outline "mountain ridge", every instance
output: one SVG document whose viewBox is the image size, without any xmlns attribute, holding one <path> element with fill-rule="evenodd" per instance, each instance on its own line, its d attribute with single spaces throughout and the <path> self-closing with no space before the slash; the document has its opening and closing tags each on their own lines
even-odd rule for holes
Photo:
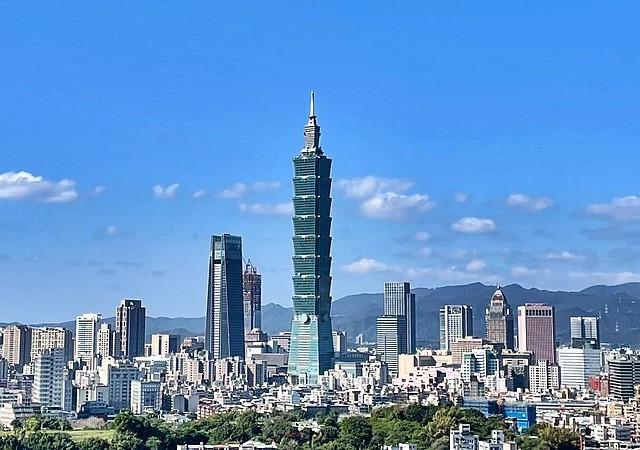
<svg viewBox="0 0 640 450">
<path fill-rule="evenodd" d="M 556 307 L 557 338 L 561 342 L 569 342 L 569 317 L 573 315 L 595 315 L 601 318 L 602 341 L 617 344 L 640 345 L 640 283 L 626 283 L 618 285 L 593 285 L 578 291 L 555 291 L 536 288 L 526 288 L 517 284 L 511 284 L 501 287 L 513 309 L 526 302 L 544 302 Z M 484 311 L 496 287 L 479 283 L 445 286 L 434 288 L 416 288 L 412 290 L 416 295 L 416 308 L 417 338 L 419 343 L 433 346 L 437 345 L 439 329 L 438 310 L 442 304 L 470 304 L 474 311 L 474 335 L 484 335 Z M 367 341 L 375 341 L 375 320 L 383 311 L 383 293 L 361 293 L 348 295 L 334 301 L 332 305 L 332 319 L 334 329 L 345 331 L 350 342 L 354 341 L 356 335 L 362 333 Z M 185 336 L 204 334 L 204 317 L 160 317 L 147 317 L 146 327 L 147 337 L 154 333 L 167 332 Z M 290 330 L 292 308 L 269 302 L 262 307 L 262 321 L 264 330 L 270 334 Z M 62 326 L 75 331 L 75 321 L 68 321 L 59 323 L 39 323 L 32 326 Z M 107 317 L 104 322 L 114 324 L 114 317 Z"/>
</svg>

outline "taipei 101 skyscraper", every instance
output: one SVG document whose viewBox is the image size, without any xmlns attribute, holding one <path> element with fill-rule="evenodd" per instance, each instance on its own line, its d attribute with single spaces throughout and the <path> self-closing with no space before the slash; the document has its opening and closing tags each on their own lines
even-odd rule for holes
<svg viewBox="0 0 640 450">
<path fill-rule="evenodd" d="M 293 300 L 294 311 L 288 367 L 289 374 L 298 376 L 299 383 L 317 384 L 318 375 L 331 368 L 333 353 L 330 292 L 331 284 L 331 258 L 330 254 L 331 244 L 330 232 L 332 219 L 330 215 L 331 205 L 331 159 L 326 157 L 320 145 L 320 128 L 316 120 L 313 91 L 311 94 L 310 111 L 308 121 L 304 129 L 304 146 L 299 154 L 293 159 L 294 171 L 293 184 L 294 188 L 293 245 L 293 285 L 294 289 Z"/>
</svg>

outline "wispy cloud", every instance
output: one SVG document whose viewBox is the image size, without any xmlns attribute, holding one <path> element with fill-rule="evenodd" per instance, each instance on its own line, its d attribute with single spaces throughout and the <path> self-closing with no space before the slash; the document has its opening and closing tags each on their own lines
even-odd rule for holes
<svg viewBox="0 0 640 450">
<path fill-rule="evenodd" d="M 362 259 L 353 262 L 342 267 L 342 270 L 345 272 L 355 274 L 363 274 L 379 272 L 383 272 L 390 271 L 391 267 L 385 263 L 382 262 L 375 259 L 367 258 L 360 258 Z"/>
<path fill-rule="evenodd" d="M 289 201 L 284 203 L 273 204 L 263 203 L 241 203 L 239 206 L 239 210 L 243 213 L 258 215 L 292 216 L 293 212 L 293 204 Z"/>
<path fill-rule="evenodd" d="M 413 193 L 415 194 L 405 193 L 414 185 L 411 181 L 400 179 L 395 179 L 372 176 L 338 180 L 335 187 L 344 193 L 347 197 L 361 200 L 360 209 L 362 216 L 374 219 L 404 219 L 415 211 L 425 211 L 433 208 L 435 204 L 428 195 Z"/>
<path fill-rule="evenodd" d="M 468 202 L 469 198 L 469 195 L 463 192 L 459 192 L 454 194 L 454 200 L 458 203 L 464 203 Z"/>
<path fill-rule="evenodd" d="M 158 184 L 152 187 L 152 191 L 155 198 L 162 199 L 170 199 L 174 198 L 179 187 L 179 183 L 175 183 L 165 187 Z"/>
<path fill-rule="evenodd" d="M 359 177 L 348 179 L 341 179 L 336 182 L 336 188 L 344 192 L 347 197 L 354 198 L 366 198 L 378 193 L 390 191 L 397 192 L 405 192 L 413 186 L 412 182 L 407 180 L 378 177 L 369 175 L 370 176 Z"/>
<path fill-rule="evenodd" d="M 361 211 L 364 216 L 376 219 L 402 219 L 408 216 L 410 212 L 415 210 L 424 211 L 431 209 L 435 204 L 428 195 L 414 194 L 408 195 L 391 192 L 378 193 L 366 200 L 361 205 Z"/>
<path fill-rule="evenodd" d="M 218 197 L 224 199 L 239 199 L 252 192 L 264 192 L 278 188 L 282 184 L 277 181 L 256 181 L 252 183 L 237 182 L 218 193 Z"/>
<path fill-rule="evenodd" d="M 438 282 L 450 282 L 459 283 L 480 281 L 487 283 L 495 283 L 499 280 L 495 275 L 489 274 L 480 274 L 479 271 L 468 271 L 466 267 L 460 268 L 455 265 L 450 267 L 428 267 L 410 268 L 405 271 L 405 277 L 410 280 L 431 283 Z"/>
<path fill-rule="evenodd" d="M 632 282 L 640 282 L 640 273 L 628 271 L 614 272 L 601 272 L 596 271 L 592 272 L 569 272 L 569 277 L 575 280 L 582 280 L 588 284 L 592 284 L 596 283 L 603 284 L 614 285 Z"/>
<path fill-rule="evenodd" d="M 640 220 L 640 197 L 632 195 L 614 198 L 610 203 L 597 203 L 588 205 L 586 209 L 586 213 L 593 216 L 599 216 L 613 220 L 630 221 Z"/>
<path fill-rule="evenodd" d="M 506 200 L 507 205 L 513 208 L 528 212 L 538 212 L 548 208 L 553 205 L 553 201 L 549 198 L 528 196 L 521 193 L 515 193 L 508 196 Z"/>
<path fill-rule="evenodd" d="M 99 186 L 96 186 L 91 190 L 90 195 L 95 196 L 99 196 L 103 194 L 106 190 L 106 187 L 101 185 L 97 185 Z"/>
<path fill-rule="evenodd" d="M 530 268 L 525 266 L 516 266 L 511 268 L 510 272 L 512 276 L 517 277 L 523 278 L 546 275 L 547 275 L 551 272 L 547 269 Z"/>
<path fill-rule="evenodd" d="M 421 242 L 425 242 L 430 240 L 431 238 L 431 234 L 425 231 L 418 231 L 412 235 L 412 238 L 416 241 Z"/>
<path fill-rule="evenodd" d="M 479 272 L 483 270 L 487 267 L 487 263 L 484 261 L 480 259 L 475 259 L 466 264 L 465 269 L 470 272 Z"/>
<path fill-rule="evenodd" d="M 564 250 L 565 251 L 553 252 L 549 252 L 545 254 L 545 259 L 549 260 L 562 261 L 582 261 L 587 258 L 583 255 L 568 251 Z"/>
<path fill-rule="evenodd" d="M 107 225 L 102 229 L 95 232 L 94 236 L 97 238 L 108 238 L 121 237 L 122 233 L 119 227 L 115 225 Z"/>
<path fill-rule="evenodd" d="M 78 198 L 78 193 L 75 188 L 75 183 L 73 180 L 65 179 L 58 181 L 51 181 L 46 179 L 41 176 L 37 176 L 25 171 L 18 172 L 7 172 L 0 174 L 0 199 L 31 200 L 53 203 L 64 203 L 73 201 Z"/>
<path fill-rule="evenodd" d="M 205 197 L 207 195 L 207 191 L 205 190 L 196 190 L 192 195 L 193 198 L 198 199 Z"/>
<path fill-rule="evenodd" d="M 469 217 L 464 217 L 450 225 L 451 229 L 458 232 L 470 234 L 479 234 L 493 232 L 496 228 L 495 222 L 491 219 L 487 218 Z"/>
</svg>

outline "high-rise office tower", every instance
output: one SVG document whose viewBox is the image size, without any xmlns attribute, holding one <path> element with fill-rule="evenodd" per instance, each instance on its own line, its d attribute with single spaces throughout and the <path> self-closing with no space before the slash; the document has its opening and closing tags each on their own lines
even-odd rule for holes
<svg viewBox="0 0 640 450">
<path fill-rule="evenodd" d="M 570 348 L 564 347 L 557 350 L 558 365 L 561 369 L 561 387 L 580 388 L 587 388 L 590 378 L 599 376 L 601 372 L 601 363 L 602 355 L 600 349 L 586 348 Z"/>
<path fill-rule="evenodd" d="M 116 332 L 120 340 L 120 355 L 125 358 L 130 359 L 144 355 L 145 331 L 146 308 L 142 306 L 142 300 L 124 299 L 121 303 L 116 312 Z"/>
<path fill-rule="evenodd" d="M 65 361 L 69 361 L 73 359 L 73 337 L 71 331 L 61 327 L 37 327 L 31 329 L 31 361 L 35 360 L 36 357 L 48 350 L 56 348 L 62 348 Z"/>
<path fill-rule="evenodd" d="M 65 352 L 64 348 L 52 348 L 45 351 L 37 356 L 34 360 L 33 402 L 48 407 L 57 407 L 64 408 L 64 393 L 63 384 L 65 372 Z"/>
<path fill-rule="evenodd" d="M 244 315 L 244 324 L 245 334 L 256 328 L 261 329 L 261 277 L 256 268 L 249 259 L 245 265 L 243 280 L 243 293 Z"/>
<path fill-rule="evenodd" d="M 550 364 L 556 364 L 556 341 L 555 318 L 555 310 L 553 306 L 539 303 L 528 303 L 518 307 L 518 346 L 520 352 L 526 351 L 532 352 L 535 361 L 546 361 Z"/>
<path fill-rule="evenodd" d="M 106 323 L 101 323 L 97 335 L 97 354 L 102 358 L 110 356 L 115 357 L 120 354 L 119 345 L 120 341 L 116 337 L 116 333 L 112 329 L 111 325 Z"/>
<path fill-rule="evenodd" d="M 485 315 L 486 325 L 486 338 L 494 343 L 503 344 L 506 349 L 514 350 L 514 321 L 512 309 L 508 303 L 507 298 L 499 285 L 491 299 Z"/>
<path fill-rule="evenodd" d="M 330 230 L 331 226 L 331 159 L 327 158 L 320 146 L 320 128 L 316 120 L 313 92 L 311 98 L 309 118 L 304 130 L 304 145 L 300 154 L 293 159 L 294 173 L 293 260 L 294 271 L 293 278 L 294 293 L 293 297 L 294 317 L 293 316 L 288 372 L 312 384 L 317 382 L 317 377 L 331 367 L 333 354 L 330 293 L 331 283 L 331 258 L 330 254 L 331 244 Z"/>
<path fill-rule="evenodd" d="M 640 382 L 640 359 L 635 355 L 617 355 L 607 361 L 609 380 L 609 394 L 612 399 L 626 401 L 635 397 L 635 388 Z"/>
<path fill-rule="evenodd" d="M 599 317 L 584 317 L 578 316 L 570 318 L 571 343 L 573 348 L 582 348 L 599 349 L 600 347 Z"/>
<path fill-rule="evenodd" d="M 3 329 L 3 356 L 9 364 L 17 366 L 22 366 L 30 362 L 32 339 L 32 330 L 30 327 L 23 325 L 9 325 Z"/>
<path fill-rule="evenodd" d="M 205 345 L 212 357 L 216 359 L 236 356 L 243 357 L 245 353 L 244 336 L 243 291 L 243 274 L 242 245 L 240 237 L 227 234 L 213 235 L 211 239 L 209 266 Z"/>
<path fill-rule="evenodd" d="M 92 365 L 98 349 L 97 342 L 101 318 L 101 314 L 92 313 L 77 315 L 76 322 L 75 347 L 75 359 L 80 360 L 91 365 Z"/>
<path fill-rule="evenodd" d="M 384 315 L 399 315 L 404 316 L 406 320 L 407 336 L 406 338 L 407 346 L 406 352 L 412 354 L 416 352 L 416 336 L 415 313 L 415 294 L 411 294 L 410 282 L 385 282 L 384 287 Z"/>
<path fill-rule="evenodd" d="M 386 363 L 388 368 L 389 373 L 397 375 L 399 366 L 399 355 L 407 353 L 407 334 L 406 317 L 402 315 L 382 315 L 377 318 L 376 325 L 376 352 L 378 359 Z"/>
<path fill-rule="evenodd" d="M 459 339 L 473 336 L 473 314 L 472 307 L 468 305 L 444 305 L 439 309 L 440 321 L 440 350 L 451 351 L 452 343 Z"/>
<path fill-rule="evenodd" d="M 333 343 L 334 355 L 338 356 L 347 352 L 347 334 L 343 331 L 333 331 L 332 335 L 333 337 Z"/>
<path fill-rule="evenodd" d="M 178 335 L 168 334 L 153 334 L 151 338 L 151 356 L 159 356 L 166 357 L 173 353 L 177 353 L 179 350 L 179 346 L 180 340 Z"/>
</svg>

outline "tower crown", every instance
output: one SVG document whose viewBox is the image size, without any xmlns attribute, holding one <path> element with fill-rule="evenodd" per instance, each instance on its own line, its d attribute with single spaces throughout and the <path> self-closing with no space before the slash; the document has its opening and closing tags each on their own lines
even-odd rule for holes
<svg viewBox="0 0 640 450">
<path fill-rule="evenodd" d="M 308 121 L 304 129 L 304 147 L 303 152 L 313 152 L 319 154 L 323 154 L 319 144 L 320 138 L 320 127 L 317 123 L 315 112 L 315 103 L 314 92 L 311 90 L 310 97 L 310 107 Z"/>
</svg>

